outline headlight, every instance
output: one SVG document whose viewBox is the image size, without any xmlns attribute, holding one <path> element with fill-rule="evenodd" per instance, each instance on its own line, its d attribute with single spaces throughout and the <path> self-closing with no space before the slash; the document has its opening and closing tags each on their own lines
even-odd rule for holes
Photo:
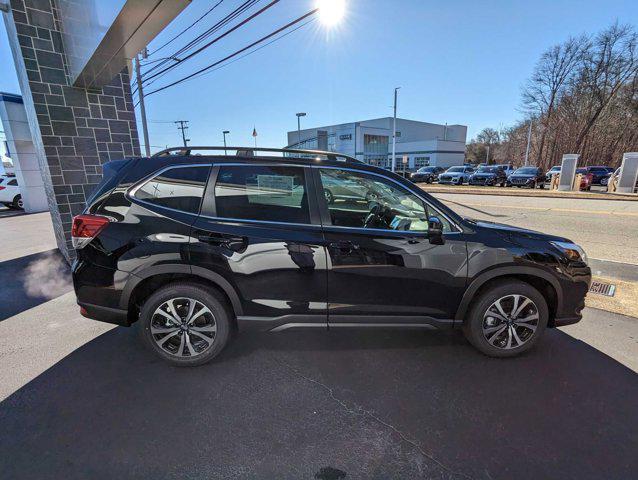
<svg viewBox="0 0 638 480">
<path fill-rule="evenodd" d="M 567 258 L 572 261 L 580 261 L 585 263 L 589 262 L 587 256 L 584 250 L 578 245 L 573 243 L 567 242 L 549 242 L 554 246 L 564 253 Z"/>
</svg>

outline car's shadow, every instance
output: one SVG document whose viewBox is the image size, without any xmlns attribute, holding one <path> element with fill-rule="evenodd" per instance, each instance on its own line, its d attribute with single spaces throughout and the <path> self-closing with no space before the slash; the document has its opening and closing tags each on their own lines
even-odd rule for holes
<svg viewBox="0 0 638 480">
<path fill-rule="evenodd" d="M 0 404 L 0 471 L 4 478 L 405 478 L 575 478 L 636 478 L 638 471 L 637 411 L 638 380 L 633 372 L 603 354 L 559 331 L 549 331 L 537 349 L 519 358 L 498 361 L 478 354 L 458 334 L 411 331 L 291 331 L 278 334 L 243 334 L 212 363 L 198 368 L 177 368 L 166 365 L 142 347 L 131 329 L 117 328 L 84 345 Z"/>
</svg>

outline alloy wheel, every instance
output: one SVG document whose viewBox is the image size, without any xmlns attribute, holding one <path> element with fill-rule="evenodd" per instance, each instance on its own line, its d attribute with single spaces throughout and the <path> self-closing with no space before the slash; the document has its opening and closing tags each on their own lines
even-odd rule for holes
<svg viewBox="0 0 638 480">
<path fill-rule="evenodd" d="M 534 336 L 539 322 L 539 312 L 535 303 L 526 296 L 518 294 L 511 294 L 498 299 L 488 308 L 483 317 L 482 326 L 483 335 L 490 345 L 505 350 L 518 348 L 526 343 Z"/>
<path fill-rule="evenodd" d="M 166 301 L 156 308 L 151 318 L 150 331 L 154 341 L 165 352 L 173 356 L 191 358 L 202 354 L 213 346 L 215 340 L 217 329 L 215 318 L 210 309 L 200 301 L 191 298 L 177 297 Z"/>
</svg>

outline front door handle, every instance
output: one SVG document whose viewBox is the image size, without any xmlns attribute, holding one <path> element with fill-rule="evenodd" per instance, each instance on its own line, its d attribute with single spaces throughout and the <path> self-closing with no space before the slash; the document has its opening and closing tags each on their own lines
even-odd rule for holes
<svg viewBox="0 0 638 480">
<path fill-rule="evenodd" d="M 359 245 L 351 241 L 345 240 L 340 240 L 338 241 L 329 243 L 329 248 L 341 254 L 346 254 L 350 253 L 355 250 L 359 249 Z"/>
</svg>

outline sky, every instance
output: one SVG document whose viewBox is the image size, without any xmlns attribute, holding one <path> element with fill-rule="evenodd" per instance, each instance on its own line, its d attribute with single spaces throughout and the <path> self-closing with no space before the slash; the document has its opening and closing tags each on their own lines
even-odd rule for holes
<svg viewBox="0 0 638 480">
<path fill-rule="evenodd" d="M 189 120 L 188 136 L 192 145 L 222 144 L 222 130 L 229 130 L 228 145 L 253 145 L 252 130 L 256 127 L 258 146 L 280 147 L 286 145 L 286 132 L 297 128 L 295 112 L 306 112 L 301 125 L 306 128 L 391 116 L 393 89 L 400 86 L 397 116 L 420 121 L 468 125 L 468 140 L 485 127 L 498 128 L 512 124 L 521 118 L 520 91 L 543 50 L 572 36 L 596 32 L 617 21 L 638 26 L 638 4 L 637 0 L 519 1 L 346 0 L 346 15 L 338 25 L 329 29 L 317 20 L 267 47 L 211 73 L 147 97 L 146 106 L 152 150 L 181 144 L 181 135 L 172 121 Z M 146 88 L 148 92 L 228 55 L 312 9 L 316 0 L 282 0 L 265 13 Z M 171 53 L 240 4 L 240 0 L 226 0 L 202 21 L 170 45 L 153 55 L 153 51 L 187 26 L 213 5 L 212 1 L 195 0 L 149 44 L 150 60 Z M 20 93 L 2 21 L 0 24 L 0 91 Z"/>
</svg>

